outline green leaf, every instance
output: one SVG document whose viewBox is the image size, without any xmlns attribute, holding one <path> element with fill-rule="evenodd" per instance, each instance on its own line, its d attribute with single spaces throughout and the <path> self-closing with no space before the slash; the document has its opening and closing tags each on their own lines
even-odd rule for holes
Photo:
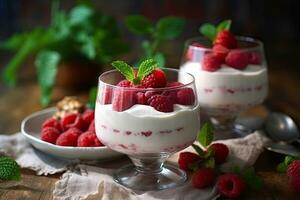
<svg viewBox="0 0 300 200">
<path fill-rule="evenodd" d="M 127 80 L 132 81 L 133 81 L 135 77 L 134 75 L 134 71 L 132 67 L 125 62 L 123 61 L 118 61 L 120 60 L 116 61 L 115 61 L 111 63 L 120 73 L 124 75 Z"/>
<path fill-rule="evenodd" d="M 85 5 L 80 5 L 75 7 L 70 11 L 69 20 L 70 24 L 72 25 L 76 25 L 86 23 L 93 14 L 94 12 L 91 8 Z"/>
<path fill-rule="evenodd" d="M 280 173 L 285 173 L 287 171 L 288 165 L 287 165 L 283 162 L 281 163 L 279 163 L 276 168 L 276 171 Z"/>
<path fill-rule="evenodd" d="M 7 49 L 14 50 L 21 47 L 26 41 L 28 38 L 28 33 L 19 33 L 21 34 L 16 34 L 12 36 L 5 41 L 1 41 L 0 44 L 0 48 L 3 49 Z"/>
<path fill-rule="evenodd" d="M 199 29 L 200 33 L 204 35 L 206 37 L 212 41 L 215 39 L 217 33 L 217 29 L 216 28 L 213 24 L 207 23 L 206 23 L 202 25 L 201 26 Z"/>
<path fill-rule="evenodd" d="M 285 165 L 287 165 L 287 166 L 295 160 L 296 160 L 298 159 L 292 156 L 286 156 L 284 160 Z"/>
<path fill-rule="evenodd" d="M 165 56 L 160 52 L 156 52 L 154 56 L 153 55 L 153 59 L 157 61 L 157 64 L 159 68 L 161 68 L 165 67 Z"/>
<path fill-rule="evenodd" d="M 223 30 L 230 30 L 230 28 L 232 21 L 230 20 L 225 20 L 221 22 L 220 22 L 217 27 L 217 33 Z"/>
<path fill-rule="evenodd" d="M 213 128 L 211 124 L 207 123 L 205 123 L 201 129 L 198 135 L 198 139 L 201 145 L 205 147 L 207 147 L 213 140 Z"/>
<path fill-rule="evenodd" d="M 89 96 L 87 106 L 88 108 L 95 109 L 95 105 L 97 96 L 97 87 L 92 87 L 89 92 Z"/>
<path fill-rule="evenodd" d="M 16 161 L 11 158 L 2 156 L 1 158 L 0 156 L 0 180 L 19 180 L 21 176 L 20 168 Z"/>
<path fill-rule="evenodd" d="M 140 65 L 138 70 L 137 77 L 141 80 L 143 80 L 143 78 L 152 72 L 157 66 L 157 61 L 156 61 L 152 59 L 146 59 L 148 60 L 144 60 Z"/>
<path fill-rule="evenodd" d="M 148 40 L 144 40 L 142 43 L 142 48 L 144 49 L 144 53 L 147 58 L 153 57 L 152 56 L 152 50 L 150 42 Z"/>
<path fill-rule="evenodd" d="M 43 106 L 44 106 L 48 105 L 51 99 L 52 88 L 53 88 L 57 71 L 57 68 L 61 58 L 58 52 L 47 50 L 45 50 L 38 53 L 35 63 L 35 65 L 37 70 L 38 80 L 40 86 L 41 92 L 41 99 L 40 99 Z"/>
<path fill-rule="evenodd" d="M 205 153 L 202 149 L 202 148 L 197 145 L 193 144 L 192 145 L 192 146 L 197 153 L 198 153 L 200 157 L 204 157 Z"/>
<path fill-rule="evenodd" d="M 170 17 L 165 17 L 159 20 L 156 25 L 155 34 L 154 36 L 158 39 L 163 40 L 169 40 L 173 39 L 177 37 L 183 32 L 185 23 L 184 19 L 178 17 L 168 16 Z"/>
<path fill-rule="evenodd" d="M 258 190 L 262 188 L 263 184 L 263 180 L 258 176 L 255 173 L 255 169 L 252 167 L 251 167 L 241 170 L 241 175 L 245 182 L 246 182 L 250 189 L 254 190 Z"/>
<path fill-rule="evenodd" d="M 196 163 L 192 163 L 188 165 L 188 168 L 194 172 L 196 172 L 199 168 L 199 164 L 197 161 Z"/>
<path fill-rule="evenodd" d="M 152 31 L 152 26 L 149 20 L 143 16 L 141 15 L 130 15 L 132 16 L 127 16 L 125 19 L 125 23 L 128 29 L 132 32 L 136 34 L 141 34 L 141 35 L 149 33 L 153 32 Z"/>
<path fill-rule="evenodd" d="M 210 158 L 204 162 L 204 166 L 210 168 L 215 168 L 215 161 L 213 157 Z"/>
</svg>

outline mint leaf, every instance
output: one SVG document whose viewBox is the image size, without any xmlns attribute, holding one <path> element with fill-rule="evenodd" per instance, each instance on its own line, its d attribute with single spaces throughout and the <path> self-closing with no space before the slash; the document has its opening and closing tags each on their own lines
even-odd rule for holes
<svg viewBox="0 0 300 200">
<path fill-rule="evenodd" d="M 254 190 L 258 190 L 262 188 L 263 184 L 263 180 L 258 176 L 255 173 L 255 171 L 253 167 L 251 167 L 241 170 L 241 175 L 245 182 L 246 182 L 250 189 Z"/>
<path fill-rule="evenodd" d="M 70 11 L 69 19 L 69 23 L 72 25 L 76 25 L 84 23 L 86 23 L 93 14 L 93 10 L 88 6 L 84 5 L 80 5 L 75 7 Z"/>
<path fill-rule="evenodd" d="M 182 18 L 169 16 L 170 17 L 165 17 L 159 20 L 156 25 L 155 33 L 155 37 L 162 40 L 170 40 L 175 38 L 182 33 L 182 32 L 184 28 L 185 22 Z"/>
<path fill-rule="evenodd" d="M 213 157 L 210 158 L 204 162 L 204 166 L 208 168 L 215 168 L 215 161 Z"/>
<path fill-rule="evenodd" d="M 205 123 L 201 129 L 198 135 L 198 139 L 201 145 L 205 147 L 207 147 L 213 140 L 213 128 L 211 124 L 207 123 Z"/>
<path fill-rule="evenodd" d="M 61 58 L 58 52 L 47 50 L 43 51 L 40 51 L 40 52 L 37 56 L 35 63 L 35 64 L 37 71 L 38 81 L 40 86 L 41 92 L 41 96 L 40 100 L 43 106 L 45 106 L 49 104 L 51 99 L 51 95 L 52 89 L 54 85 L 57 72 L 57 68 Z"/>
<path fill-rule="evenodd" d="M 217 27 L 217 33 L 223 30 L 230 30 L 230 28 L 232 21 L 230 20 L 225 20 L 221 22 L 220 22 Z"/>
<path fill-rule="evenodd" d="M 194 172 L 196 172 L 199 168 L 199 163 L 197 162 L 195 163 L 190 164 L 189 163 L 188 168 Z"/>
<path fill-rule="evenodd" d="M 0 156 L 0 180 L 19 180 L 21 176 L 20 168 L 16 161 L 11 158 L 2 156 L 1 158 Z"/>
<path fill-rule="evenodd" d="M 154 56 L 153 55 L 153 59 L 157 61 L 157 64 L 159 68 L 161 68 L 165 66 L 165 59 L 164 55 L 160 52 L 156 52 Z"/>
<path fill-rule="evenodd" d="M 205 156 L 205 152 L 201 149 L 202 148 L 197 145 L 193 144 L 192 145 L 192 146 L 197 153 L 198 153 L 200 157 L 204 157 Z"/>
<path fill-rule="evenodd" d="M 144 34 L 151 33 L 152 29 L 152 27 L 150 21 L 148 19 L 141 15 L 133 15 L 131 16 L 127 16 L 125 19 L 125 23 L 127 27 L 130 31 L 134 33 L 143 35 Z"/>
<path fill-rule="evenodd" d="M 111 63 L 120 73 L 124 75 L 127 80 L 132 81 L 133 81 L 135 77 L 134 76 L 134 71 L 132 67 L 125 62 L 123 61 L 115 61 Z"/>
<path fill-rule="evenodd" d="M 137 75 L 141 81 L 142 79 L 143 81 L 143 78 L 152 72 L 157 66 L 157 62 L 155 60 L 151 59 L 148 59 L 144 61 L 140 64 Z"/>
<path fill-rule="evenodd" d="M 201 26 L 199 29 L 200 33 L 204 35 L 206 37 L 212 41 L 214 41 L 215 37 L 216 37 L 217 31 L 216 27 L 212 24 L 208 23 L 206 23 L 202 25 Z"/>
<path fill-rule="evenodd" d="M 288 165 L 287 165 L 283 162 L 281 163 L 279 163 L 276 168 L 276 171 L 280 173 L 285 173 L 287 171 Z"/>
<path fill-rule="evenodd" d="M 92 87 L 89 92 L 89 94 L 87 106 L 88 108 L 95 109 L 95 105 L 97 96 L 97 87 Z"/>
<path fill-rule="evenodd" d="M 292 156 L 286 156 L 284 160 L 285 165 L 287 165 L 287 166 L 295 160 L 296 160 L 298 159 Z"/>
</svg>

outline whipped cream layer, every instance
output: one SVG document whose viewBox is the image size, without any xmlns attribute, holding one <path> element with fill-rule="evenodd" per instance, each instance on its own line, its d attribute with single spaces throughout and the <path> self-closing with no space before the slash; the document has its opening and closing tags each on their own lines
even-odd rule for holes
<svg viewBox="0 0 300 200">
<path fill-rule="evenodd" d="M 130 154 L 172 152 L 176 152 L 183 149 L 192 144 L 196 137 L 200 127 L 199 110 L 199 106 L 192 108 L 188 106 L 174 104 L 174 111 L 169 113 L 159 112 L 152 107 L 147 105 L 141 105 L 137 104 L 122 112 L 117 112 L 112 109 L 112 104 L 102 105 L 97 102 L 95 112 L 95 124 L 97 136 L 105 145 L 114 150 L 125 153 Z"/>
<path fill-rule="evenodd" d="M 242 107 L 255 105 L 260 103 L 266 98 L 268 90 L 267 84 L 268 80 L 266 67 L 259 65 L 248 65 L 244 70 L 238 70 L 223 64 L 221 68 L 215 72 L 211 72 L 203 70 L 200 62 L 186 62 L 180 68 L 183 72 L 187 72 L 194 75 L 195 79 L 199 102 L 201 106 L 216 108 L 228 108 L 235 107 L 239 109 Z M 184 79 L 181 76 L 180 79 Z"/>
</svg>

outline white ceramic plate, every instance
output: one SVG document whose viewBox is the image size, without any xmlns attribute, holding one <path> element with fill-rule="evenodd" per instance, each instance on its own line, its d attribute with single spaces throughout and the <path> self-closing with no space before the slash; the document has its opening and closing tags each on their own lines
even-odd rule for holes
<svg viewBox="0 0 300 200">
<path fill-rule="evenodd" d="M 47 118 L 51 117 L 56 110 L 56 108 L 47 108 L 49 109 L 42 110 L 34 113 L 26 117 L 22 122 L 21 126 L 21 130 L 22 134 L 26 137 L 27 141 L 33 145 L 33 146 L 41 151 L 54 156 L 70 159 L 92 160 L 107 159 L 123 155 L 110 149 L 104 146 L 102 147 L 65 147 L 52 144 L 41 140 L 40 137 L 41 125 Z"/>
</svg>

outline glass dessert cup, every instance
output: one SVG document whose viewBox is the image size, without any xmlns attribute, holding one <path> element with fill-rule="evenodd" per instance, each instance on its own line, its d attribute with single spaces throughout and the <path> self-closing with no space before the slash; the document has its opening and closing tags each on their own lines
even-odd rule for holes
<svg viewBox="0 0 300 200">
<path fill-rule="evenodd" d="M 178 77 L 184 77 L 183 85 L 170 86 L 163 88 L 149 88 L 145 89 L 136 87 L 128 87 L 130 88 L 116 86 L 118 82 L 124 79 L 120 72 L 113 70 L 103 73 L 99 78 L 98 93 L 95 112 L 95 121 L 96 133 L 101 142 L 111 149 L 128 155 L 133 164 L 118 169 L 114 174 L 114 180 L 120 184 L 132 189 L 139 190 L 159 190 L 174 187 L 183 184 L 187 178 L 185 172 L 174 166 L 165 164 L 164 163 L 169 156 L 191 145 L 195 140 L 200 127 L 199 108 L 195 86 L 194 77 L 187 73 L 177 71 L 179 70 L 164 68 L 163 70 L 168 78 L 168 81 L 178 81 Z M 159 94 L 166 95 L 174 101 L 172 112 L 161 112 L 148 105 L 138 104 L 137 96 L 140 94 L 151 95 Z M 181 105 L 175 102 L 176 94 L 185 89 L 189 90 L 193 97 L 193 101 L 188 105 Z M 121 104 L 122 109 L 115 105 Z"/>
<path fill-rule="evenodd" d="M 266 97 L 268 92 L 268 85 L 267 66 L 264 54 L 263 45 L 260 41 L 247 37 L 236 37 L 239 48 L 237 49 L 231 49 L 224 53 L 221 49 L 212 49 L 212 45 L 210 41 L 202 37 L 190 39 L 186 42 L 180 70 L 194 75 L 195 79 L 199 103 L 202 111 L 207 115 L 214 126 L 216 134 L 216 139 L 223 139 L 235 137 L 234 124 L 237 117 L 240 113 L 254 106 L 262 103 Z M 209 71 L 203 67 L 205 58 L 204 57 L 210 54 L 226 55 L 219 69 Z M 236 51 L 248 56 L 246 66 L 242 68 L 238 68 L 230 66 L 226 56 L 228 56 L 230 52 Z"/>
</svg>

